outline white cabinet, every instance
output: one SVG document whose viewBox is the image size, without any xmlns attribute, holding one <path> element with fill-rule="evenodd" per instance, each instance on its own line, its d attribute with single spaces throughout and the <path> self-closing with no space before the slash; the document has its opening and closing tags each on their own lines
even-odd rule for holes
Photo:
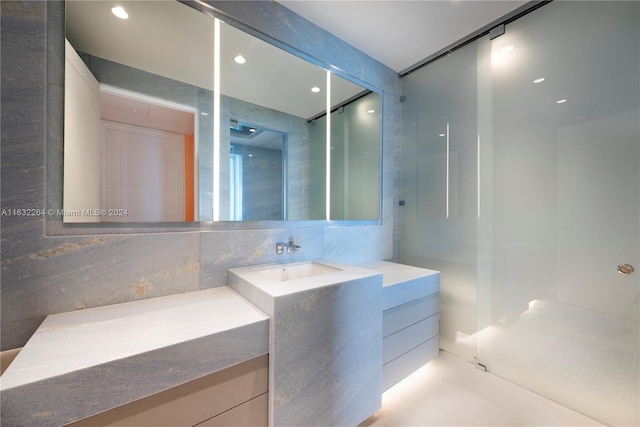
<svg viewBox="0 0 640 427">
<path fill-rule="evenodd" d="M 439 351 L 438 341 L 439 333 L 439 293 L 437 293 L 408 302 L 384 311 L 383 316 L 383 391 L 385 391 L 437 356 Z"/>
<path fill-rule="evenodd" d="M 382 261 L 363 265 L 363 267 L 383 273 L 383 342 L 382 391 L 385 391 L 439 355 L 439 301 L 440 273 L 437 271 L 389 262 Z"/>
</svg>

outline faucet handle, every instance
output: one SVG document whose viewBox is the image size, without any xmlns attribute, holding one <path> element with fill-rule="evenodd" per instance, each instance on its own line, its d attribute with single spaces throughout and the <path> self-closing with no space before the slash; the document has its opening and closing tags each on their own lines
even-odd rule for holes
<svg viewBox="0 0 640 427">
<path fill-rule="evenodd" d="M 297 244 L 297 238 L 290 237 L 289 240 L 287 248 L 287 252 L 289 253 L 293 253 L 298 252 L 296 251 L 302 247 Z"/>
</svg>

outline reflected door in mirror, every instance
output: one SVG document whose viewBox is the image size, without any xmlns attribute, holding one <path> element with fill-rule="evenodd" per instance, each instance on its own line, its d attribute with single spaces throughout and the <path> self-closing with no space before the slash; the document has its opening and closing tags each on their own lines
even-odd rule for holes
<svg viewBox="0 0 640 427">
<path fill-rule="evenodd" d="M 133 222 L 184 221 L 186 216 L 185 201 L 185 136 L 169 132 L 130 125 L 103 121 L 102 126 L 103 141 L 105 154 L 102 158 L 103 177 L 102 181 L 103 209 L 106 213 L 102 221 L 119 222 Z"/>
</svg>

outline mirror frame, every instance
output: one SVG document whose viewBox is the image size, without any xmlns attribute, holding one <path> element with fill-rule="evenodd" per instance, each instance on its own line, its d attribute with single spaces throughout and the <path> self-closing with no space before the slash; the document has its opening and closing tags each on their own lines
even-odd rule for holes
<svg viewBox="0 0 640 427">
<path fill-rule="evenodd" d="M 55 212 L 55 215 L 47 214 L 45 222 L 45 236 L 125 235 L 133 234 L 193 232 L 235 230 L 364 226 L 382 225 L 383 211 L 383 162 L 383 144 L 384 92 L 379 88 L 352 76 L 334 65 L 319 59 L 246 24 L 227 13 L 201 0 L 175 0 L 202 13 L 221 20 L 232 26 L 297 57 L 375 93 L 380 96 L 379 186 L 378 219 L 357 220 L 281 220 L 259 221 L 218 221 L 122 223 L 111 222 L 95 223 L 64 223 L 61 215 L 63 198 L 64 130 L 64 78 L 65 0 L 48 2 L 47 11 L 48 34 L 60 34 L 59 38 L 48 37 L 47 42 L 47 83 L 49 88 L 54 81 L 59 87 L 58 91 L 48 89 L 46 99 L 47 104 L 46 113 L 47 139 L 45 143 L 45 203 L 48 212 Z"/>
</svg>

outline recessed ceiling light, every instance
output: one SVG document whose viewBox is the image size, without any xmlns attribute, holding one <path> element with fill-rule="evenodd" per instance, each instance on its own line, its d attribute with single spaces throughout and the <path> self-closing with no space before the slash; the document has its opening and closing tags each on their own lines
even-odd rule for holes
<svg viewBox="0 0 640 427">
<path fill-rule="evenodd" d="M 112 6 L 111 8 L 111 12 L 117 17 L 121 19 L 128 19 L 128 14 L 125 9 L 121 6 Z"/>
<path fill-rule="evenodd" d="M 375 110 L 373 109 L 371 109 L 367 111 L 370 115 L 371 114 L 375 113 Z"/>
<path fill-rule="evenodd" d="M 442 137 L 446 136 L 445 133 L 440 133 L 439 136 Z"/>
<path fill-rule="evenodd" d="M 512 45 L 508 45 L 504 47 L 503 47 L 501 51 L 503 53 L 507 53 L 511 52 L 514 48 L 514 46 Z"/>
<path fill-rule="evenodd" d="M 315 93 L 316 93 L 320 92 L 320 88 L 318 87 L 314 87 L 310 90 Z"/>
<path fill-rule="evenodd" d="M 533 81 L 534 84 L 537 84 L 542 82 L 545 81 L 545 78 L 543 77 L 539 78 L 538 78 L 534 80 Z"/>
<path fill-rule="evenodd" d="M 246 63 L 246 59 L 241 55 L 236 55 L 238 56 L 234 57 L 234 61 L 239 64 L 243 64 Z"/>
<path fill-rule="evenodd" d="M 199 113 L 203 116 L 207 116 L 210 114 L 207 112 L 203 111 Z"/>
<path fill-rule="evenodd" d="M 556 103 L 559 104 L 566 103 L 567 101 L 567 99 L 559 99 L 561 100 L 557 100 Z"/>
<path fill-rule="evenodd" d="M 256 129 L 252 128 L 251 129 L 250 127 L 249 132 L 252 133 L 256 132 Z"/>
</svg>

